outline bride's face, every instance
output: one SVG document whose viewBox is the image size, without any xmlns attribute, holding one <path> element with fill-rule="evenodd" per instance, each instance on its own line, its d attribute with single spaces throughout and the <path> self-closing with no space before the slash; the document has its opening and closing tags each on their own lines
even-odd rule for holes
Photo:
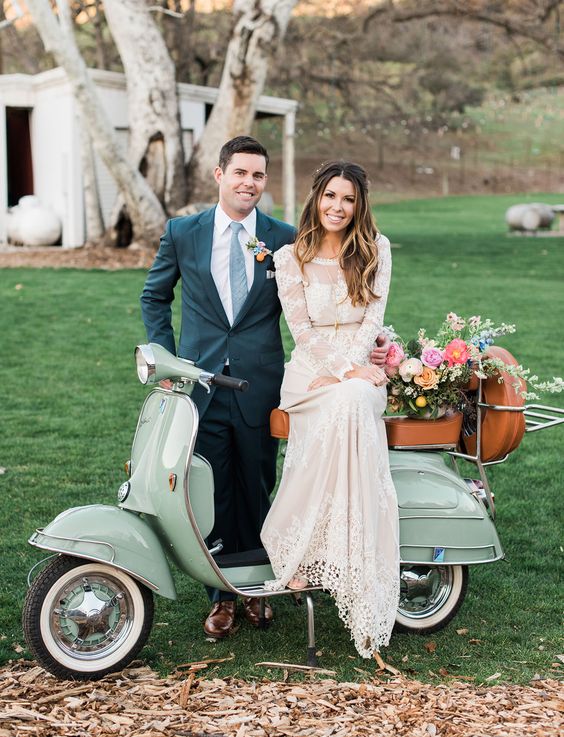
<svg viewBox="0 0 564 737">
<path fill-rule="evenodd" d="M 319 219 L 322 226 L 327 232 L 337 232 L 344 231 L 353 219 L 355 206 L 356 196 L 354 185 L 348 180 L 339 176 L 335 176 L 329 181 L 319 201 L 318 208 Z"/>
</svg>

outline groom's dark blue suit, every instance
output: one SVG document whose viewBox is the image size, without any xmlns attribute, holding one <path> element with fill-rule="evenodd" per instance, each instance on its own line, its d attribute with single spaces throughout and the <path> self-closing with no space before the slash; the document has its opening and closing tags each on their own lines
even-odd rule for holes
<svg viewBox="0 0 564 737">
<path fill-rule="evenodd" d="M 227 361 L 231 375 L 249 380 L 249 389 L 245 394 L 215 387 L 208 395 L 201 386 L 195 387 L 192 397 L 200 413 L 200 428 L 196 449 L 210 461 L 214 472 L 216 521 L 209 540 L 223 539 L 224 553 L 261 547 L 259 534 L 269 506 L 268 499 L 275 482 L 276 443 L 270 438 L 268 425 L 270 410 L 278 405 L 283 372 L 284 354 L 279 325 L 281 307 L 278 298 L 272 256 L 254 264 L 254 279 L 246 300 L 232 325 L 228 321 L 211 272 L 211 263 L 215 207 L 194 216 L 175 218 L 168 222 L 155 261 L 149 272 L 141 298 L 142 313 L 149 341 L 157 343 L 183 358 L 191 359 L 200 367 L 215 373 L 223 371 Z M 295 231 L 293 227 L 269 217 L 257 210 L 256 235 L 273 252 L 294 240 Z M 172 326 L 172 306 L 175 285 L 181 279 L 181 329 L 177 347 Z M 217 592 L 211 598 L 232 598 Z"/>
</svg>

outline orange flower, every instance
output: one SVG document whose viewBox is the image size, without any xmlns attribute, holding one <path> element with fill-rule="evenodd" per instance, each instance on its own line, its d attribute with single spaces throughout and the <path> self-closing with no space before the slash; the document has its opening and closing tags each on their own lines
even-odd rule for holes
<svg viewBox="0 0 564 737">
<path fill-rule="evenodd" d="M 256 254 L 256 259 L 258 262 L 262 262 L 265 259 L 266 253 L 263 251 L 260 252 Z"/>
<path fill-rule="evenodd" d="M 436 372 L 432 368 L 428 367 L 424 367 L 422 372 L 419 376 L 414 376 L 413 381 L 424 390 L 430 390 L 437 387 L 439 378 Z"/>
</svg>

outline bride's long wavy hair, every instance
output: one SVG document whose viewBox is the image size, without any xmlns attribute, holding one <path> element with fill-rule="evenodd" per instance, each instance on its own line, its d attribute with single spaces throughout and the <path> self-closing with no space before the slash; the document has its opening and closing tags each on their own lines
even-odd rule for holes
<svg viewBox="0 0 564 737">
<path fill-rule="evenodd" d="M 295 243 L 295 253 L 303 274 L 304 265 L 316 257 L 320 248 L 325 232 L 320 220 L 320 201 L 331 179 L 341 177 L 351 182 L 355 191 L 355 198 L 353 218 L 344 232 L 339 253 L 339 263 L 344 272 L 348 288 L 348 294 L 354 306 L 365 306 L 379 297 L 372 289 L 378 266 L 378 250 L 376 242 L 378 231 L 371 210 L 368 197 L 368 182 L 365 170 L 358 164 L 340 160 L 325 163 L 315 172 L 311 190 L 308 196 L 301 216 Z"/>
</svg>

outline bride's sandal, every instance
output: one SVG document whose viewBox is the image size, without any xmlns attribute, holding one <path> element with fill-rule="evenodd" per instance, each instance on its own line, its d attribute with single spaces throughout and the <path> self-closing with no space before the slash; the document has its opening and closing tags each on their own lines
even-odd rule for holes
<svg viewBox="0 0 564 737">
<path fill-rule="evenodd" d="M 299 591 L 304 589 L 308 587 L 309 583 L 308 579 L 304 576 L 296 574 L 290 580 L 287 584 L 287 588 L 292 590 Z"/>
</svg>

